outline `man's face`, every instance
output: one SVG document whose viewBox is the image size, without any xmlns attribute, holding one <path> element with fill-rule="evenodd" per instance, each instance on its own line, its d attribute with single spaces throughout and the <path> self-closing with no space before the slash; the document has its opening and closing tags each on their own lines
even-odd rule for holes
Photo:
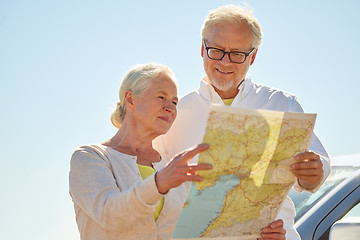
<svg viewBox="0 0 360 240">
<path fill-rule="evenodd" d="M 253 62 L 257 53 L 257 49 L 250 55 L 246 59 L 244 63 L 238 64 L 230 61 L 228 55 L 225 55 L 222 60 L 213 60 L 208 57 L 203 45 L 201 52 L 203 59 L 204 68 L 207 76 L 206 80 L 213 86 L 222 99 L 235 97 L 238 92 L 238 87 L 239 85 L 245 77 L 250 66 Z M 219 23 L 214 25 L 209 29 L 209 33 L 205 41 L 207 47 L 213 47 L 221 49 L 228 52 L 233 51 L 250 52 L 252 49 L 253 36 L 250 27 L 245 23 L 230 23 Z"/>
</svg>

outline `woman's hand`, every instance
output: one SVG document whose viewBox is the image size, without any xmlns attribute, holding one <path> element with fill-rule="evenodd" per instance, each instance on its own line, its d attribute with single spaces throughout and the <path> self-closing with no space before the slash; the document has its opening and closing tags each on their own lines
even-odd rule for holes
<svg viewBox="0 0 360 240">
<path fill-rule="evenodd" d="M 286 230 L 283 227 L 283 221 L 280 219 L 278 219 L 270 224 L 269 226 L 263 229 L 261 234 L 262 238 L 258 238 L 258 240 L 271 240 L 275 239 L 282 240 L 286 239 L 285 234 L 286 234 Z"/>
<path fill-rule="evenodd" d="M 197 154 L 206 150 L 209 148 L 209 144 L 200 144 L 192 148 L 186 150 L 178 154 L 171 160 L 167 166 L 156 173 L 155 178 L 156 183 L 159 193 L 163 194 L 167 193 L 170 189 L 178 186 L 187 181 L 201 181 L 204 179 L 196 174 L 197 170 L 209 170 L 213 168 L 211 164 L 194 164 L 189 165 L 189 161 Z"/>
</svg>

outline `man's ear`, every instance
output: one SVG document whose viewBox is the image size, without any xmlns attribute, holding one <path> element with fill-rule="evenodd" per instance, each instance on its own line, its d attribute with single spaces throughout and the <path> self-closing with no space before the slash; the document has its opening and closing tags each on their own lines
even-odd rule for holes
<svg viewBox="0 0 360 240">
<path fill-rule="evenodd" d="M 204 57 L 204 44 L 202 41 L 201 50 L 201 57 Z"/>
<path fill-rule="evenodd" d="M 254 62 L 257 54 L 258 49 L 255 49 L 253 53 L 251 55 L 251 59 L 250 64 L 251 66 Z"/>
<path fill-rule="evenodd" d="M 127 90 L 125 93 L 125 102 L 127 110 L 133 109 L 134 103 L 134 95 L 131 90 Z"/>
</svg>

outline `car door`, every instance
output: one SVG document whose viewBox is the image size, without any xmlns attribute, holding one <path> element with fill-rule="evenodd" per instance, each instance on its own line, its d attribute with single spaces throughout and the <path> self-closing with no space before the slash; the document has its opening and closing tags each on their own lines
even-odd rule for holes
<svg viewBox="0 0 360 240">
<path fill-rule="evenodd" d="M 348 184 L 350 185 L 357 184 L 357 186 L 352 190 L 344 195 L 343 198 L 339 199 L 337 203 L 333 205 L 333 206 L 327 214 L 323 216 L 316 226 L 312 239 L 327 240 L 329 239 L 329 232 L 332 225 L 337 221 L 346 215 L 352 209 L 359 204 L 360 200 L 360 186 L 359 188 L 360 180 L 360 175 L 359 177 L 352 179 L 354 180 Z"/>
</svg>

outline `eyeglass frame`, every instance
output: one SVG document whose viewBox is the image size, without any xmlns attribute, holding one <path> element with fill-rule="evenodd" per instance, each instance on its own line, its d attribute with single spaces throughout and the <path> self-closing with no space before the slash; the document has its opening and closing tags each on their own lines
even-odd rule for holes
<svg viewBox="0 0 360 240">
<path fill-rule="evenodd" d="M 226 54 L 227 54 L 230 61 L 230 62 L 238 64 L 241 64 L 245 62 L 247 57 L 251 54 L 252 54 L 255 49 L 253 47 L 251 51 L 247 53 L 248 52 L 236 51 L 232 51 L 228 52 L 218 48 L 212 47 L 207 47 L 205 41 L 205 39 L 203 39 L 204 48 L 205 48 L 208 58 L 214 60 L 219 60 L 219 61 L 223 59 Z M 211 58 L 209 55 L 209 49 L 213 49 L 221 51 L 223 54 L 223 56 L 219 59 Z M 233 53 L 240 53 L 245 55 L 245 57 L 243 61 L 241 62 L 236 62 L 231 59 L 230 54 Z"/>
</svg>

